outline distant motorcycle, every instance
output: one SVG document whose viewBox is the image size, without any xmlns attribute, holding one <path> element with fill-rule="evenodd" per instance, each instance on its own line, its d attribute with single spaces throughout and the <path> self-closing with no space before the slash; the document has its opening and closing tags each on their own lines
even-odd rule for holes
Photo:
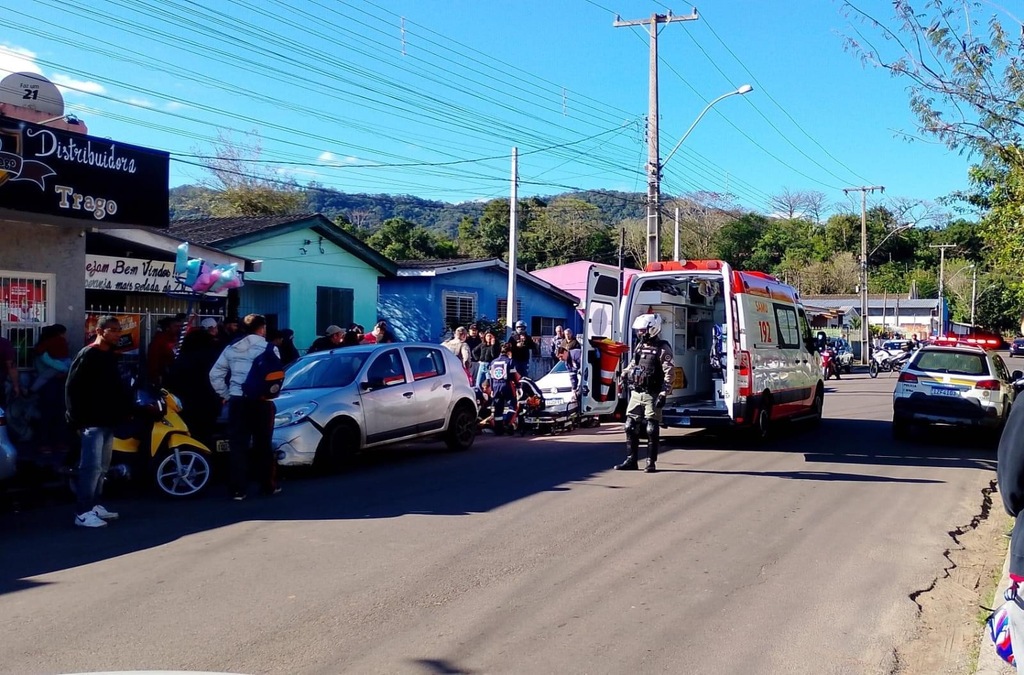
<svg viewBox="0 0 1024 675">
<path fill-rule="evenodd" d="M 826 348 L 821 351 L 821 359 L 822 375 L 823 379 L 827 381 L 833 375 L 836 379 L 840 379 L 838 361 L 836 360 L 835 353 L 832 348 Z"/>
<path fill-rule="evenodd" d="M 906 351 L 890 351 L 883 349 L 877 349 L 872 353 L 869 365 L 869 374 L 871 378 L 876 378 L 879 372 L 892 372 L 901 370 L 903 366 L 907 363 L 912 355 L 912 352 Z"/>
</svg>

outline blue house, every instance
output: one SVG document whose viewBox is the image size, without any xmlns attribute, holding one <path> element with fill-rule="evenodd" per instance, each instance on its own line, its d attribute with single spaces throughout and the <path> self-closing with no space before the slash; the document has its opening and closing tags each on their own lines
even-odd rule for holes
<svg viewBox="0 0 1024 675">
<path fill-rule="evenodd" d="M 449 335 L 454 327 L 480 322 L 505 321 L 507 303 L 508 267 L 506 262 L 496 259 L 420 260 L 397 261 L 397 274 L 392 277 L 381 277 L 379 281 L 379 314 L 388 321 L 400 339 L 437 342 Z M 526 322 L 529 332 L 535 338 L 552 338 L 556 325 L 579 331 L 582 322 L 576 311 L 577 297 L 521 270 L 517 274 L 516 318 Z"/>
</svg>

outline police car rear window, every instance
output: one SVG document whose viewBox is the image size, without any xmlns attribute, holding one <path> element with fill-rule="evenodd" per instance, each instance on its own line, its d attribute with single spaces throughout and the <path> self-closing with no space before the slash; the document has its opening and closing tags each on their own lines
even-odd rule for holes
<svg viewBox="0 0 1024 675">
<path fill-rule="evenodd" d="M 963 375 L 970 376 L 985 376 L 989 374 L 989 370 L 987 362 L 983 355 L 965 352 L 945 351 L 923 351 L 918 356 L 912 368 L 921 371 Z"/>
</svg>

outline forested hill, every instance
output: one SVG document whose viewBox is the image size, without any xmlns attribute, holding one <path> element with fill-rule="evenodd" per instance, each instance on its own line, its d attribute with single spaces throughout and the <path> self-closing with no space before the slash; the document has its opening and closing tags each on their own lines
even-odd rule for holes
<svg viewBox="0 0 1024 675">
<path fill-rule="evenodd" d="M 359 228 L 373 229 L 390 218 L 403 218 L 431 230 L 442 232 L 450 236 L 457 232 L 459 223 L 466 217 L 476 220 L 484 213 L 485 202 L 466 202 L 454 204 L 405 195 L 346 193 L 319 188 L 305 191 L 306 201 L 298 212 L 320 212 L 331 218 L 342 215 Z M 591 204 L 599 209 L 600 219 L 609 226 L 628 218 L 642 218 L 644 214 L 644 194 L 612 191 L 586 191 L 539 198 L 542 203 L 562 197 L 571 197 Z M 170 217 L 175 218 L 213 215 L 211 211 L 213 190 L 201 186 L 188 185 L 171 188 L 170 193 Z"/>
</svg>

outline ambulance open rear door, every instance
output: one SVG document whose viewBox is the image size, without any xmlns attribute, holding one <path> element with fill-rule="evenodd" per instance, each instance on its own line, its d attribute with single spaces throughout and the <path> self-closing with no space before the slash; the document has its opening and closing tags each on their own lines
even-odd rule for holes
<svg viewBox="0 0 1024 675">
<path fill-rule="evenodd" d="M 615 270 L 591 264 L 588 270 L 584 314 L 584 327 L 581 343 L 583 350 L 580 366 L 582 415 L 609 415 L 614 413 L 617 405 L 619 375 L 621 360 L 618 355 L 621 347 L 622 337 L 621 329 L 619 325 L 621 296 L 619 273 Z"/>
</svg>

